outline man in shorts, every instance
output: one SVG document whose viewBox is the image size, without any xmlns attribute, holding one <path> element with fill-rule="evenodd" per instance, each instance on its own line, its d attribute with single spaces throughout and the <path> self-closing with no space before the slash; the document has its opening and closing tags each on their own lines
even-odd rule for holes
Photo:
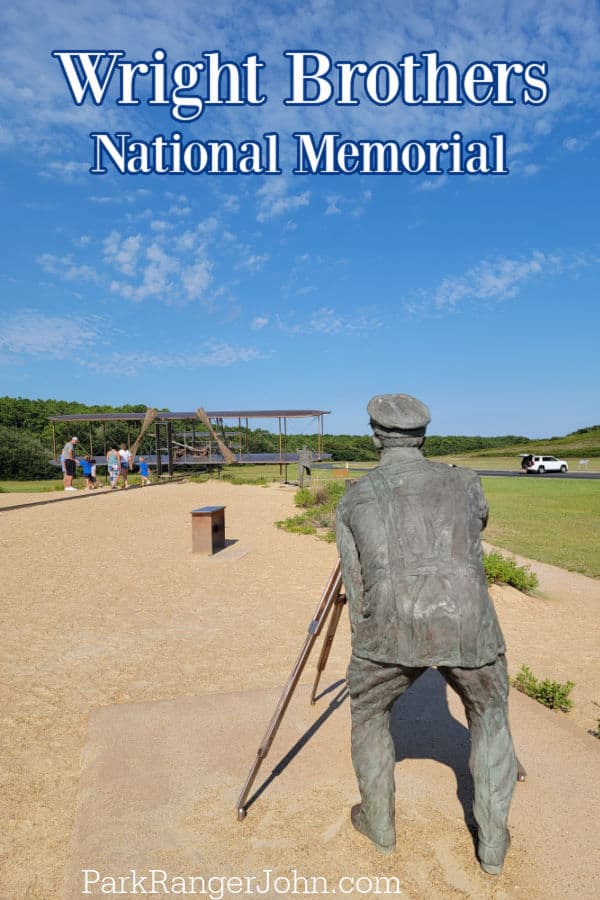
<svg viewBox="0 0 600 900">
<path fill-rule="evenodd" d="M 75 491 L 76 489 L 73 485 L 73 480 L 76 470 L 76 466 L 75 447 L 78 441 L 78 437 L 72 437 L 69 442 L 65 445 L 62 451 L 62 456 L 64 468 L 64 475 L 63 479 L 65 491 Z"/>
</svg>

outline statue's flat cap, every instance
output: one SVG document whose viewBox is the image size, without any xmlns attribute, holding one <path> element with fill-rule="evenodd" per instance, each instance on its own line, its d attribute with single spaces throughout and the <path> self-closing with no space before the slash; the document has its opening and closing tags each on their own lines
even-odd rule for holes
<svg viewBox="0 0 600 900">
<path fill-rule="evenodd" d="M 406 394 L 385 394 L 373 397 L 368 404 L 367 408 L 373 427 L 379 427 L 392 431 L 410 431 L 425 428 L 431 420 L 430 412 L 427 406 L 416 398 Z"/>
</svg>

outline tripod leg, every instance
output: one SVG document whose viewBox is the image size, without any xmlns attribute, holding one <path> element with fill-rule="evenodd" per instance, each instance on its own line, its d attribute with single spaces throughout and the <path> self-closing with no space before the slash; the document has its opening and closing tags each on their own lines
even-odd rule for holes
<svg viewBox="0 0 600 900">
<path fill-rule="evenodd" d="M 345 594 L 338 594 L 334 602 L 334 607 L 318 661 L 317 667 L 317 671 L 311 694 L 310 701 L 311 705 L 314 705 L 317 691 L 321 675 L 325 669 L 344 605 L 346 601 Z"/>
<path fill-rule="evenodd" d="M 254 780 L 263 761 L 268 753 L 309 656 L 317 636 L 320 632 L 341 590 L 341 573 L 339 560 L 331 574 L 308 629 L 308 633 L 295 664 L 282 693 L 273 716 L 257 752 L 256 758 L 247 778 L 236 805 L 238 821 L 242 821 L 246 816 L 245 805 Z"/>
</svg>

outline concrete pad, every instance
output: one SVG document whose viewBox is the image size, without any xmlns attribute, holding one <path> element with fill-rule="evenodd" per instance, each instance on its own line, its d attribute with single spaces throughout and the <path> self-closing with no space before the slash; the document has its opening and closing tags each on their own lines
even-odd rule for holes
<svg viewBox="0 0 600 900">
<path fill-rule="evenodd" d="M 517 751 L 528 772 L 528 782 L 517 785 L 511 813 L 512 846 L 502 876 L 487 876 L 479 870 L 469 829 L 471 796 L 468 769 L 469 740 L 460 704 L 435 671 L 426 673 L 393 710 L 393 729 L 399 763 L 396 770 L 398 847 L 391 856 L 382 856 L 348 824 L 349 807 L 359 799 L 349 754 L 349 707 L 342 678 L 326 673 L 324 693 L 314 708 L 308 704 L 309 686 L 299 687 L 253 788 L 256 796 L 243 823 L 236 820 L 236 802 L 279 697 L 279 691 L 252 691 L 103 707 L 92 711 L 83 758 L 78 808 L 66 874 L 65 897 L 107 896 L 111 887 L 120 896 L 137 896 L 151 887 L 150 870 L 164 870 L 172 892 L 198 896 L 240 895 L 291 896 L 295 878 L 298 889 L 324 895 L 324 881 L 312 882 L 313 876 L 327 879 L 327 890 L 340 893 L 358 879 L 350 896 L 383 896 L 382 877 L 398 879 L 403 898 L 555 898 L 596 896 L 599 878 L 597 813 L 600 806 L 598 774 L 600 743 L 527 698 L 512 692 L 511 718 Z M 231 882 L 227 889 L 217 877 L 256 878 L 256 882 Z M 88 874 L 87 895 L 82 870 L 98 872 Z"/>
</svg>

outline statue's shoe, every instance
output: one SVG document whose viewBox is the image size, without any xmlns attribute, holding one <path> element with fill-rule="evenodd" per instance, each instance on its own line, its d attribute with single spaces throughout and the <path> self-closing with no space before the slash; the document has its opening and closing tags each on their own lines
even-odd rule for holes
<svg viewBox="0 0 600 900">
<path fill-rule="evenodd" d="M 361 805 L 357 804 L 351 808 L 351 822 L 355 830 L 368 837 L 379 852 L 386 855 L 392 853 L 395 848 L 395 841 L 390 844 L 381 843 L 374 838 L 370 832 L 366 823 L 363 811 Z"/>
<path fill-rule="evenodd" d="M 506 829 L 506 836 L 503 848 L 494 848 L 480 844 L 478 852 L 481 869 L 488 874 L 495 875 L 501 874 L 503 868 L 504 860 L 510 846 L 511 841 L 509 832 Z"/>
</svg>

